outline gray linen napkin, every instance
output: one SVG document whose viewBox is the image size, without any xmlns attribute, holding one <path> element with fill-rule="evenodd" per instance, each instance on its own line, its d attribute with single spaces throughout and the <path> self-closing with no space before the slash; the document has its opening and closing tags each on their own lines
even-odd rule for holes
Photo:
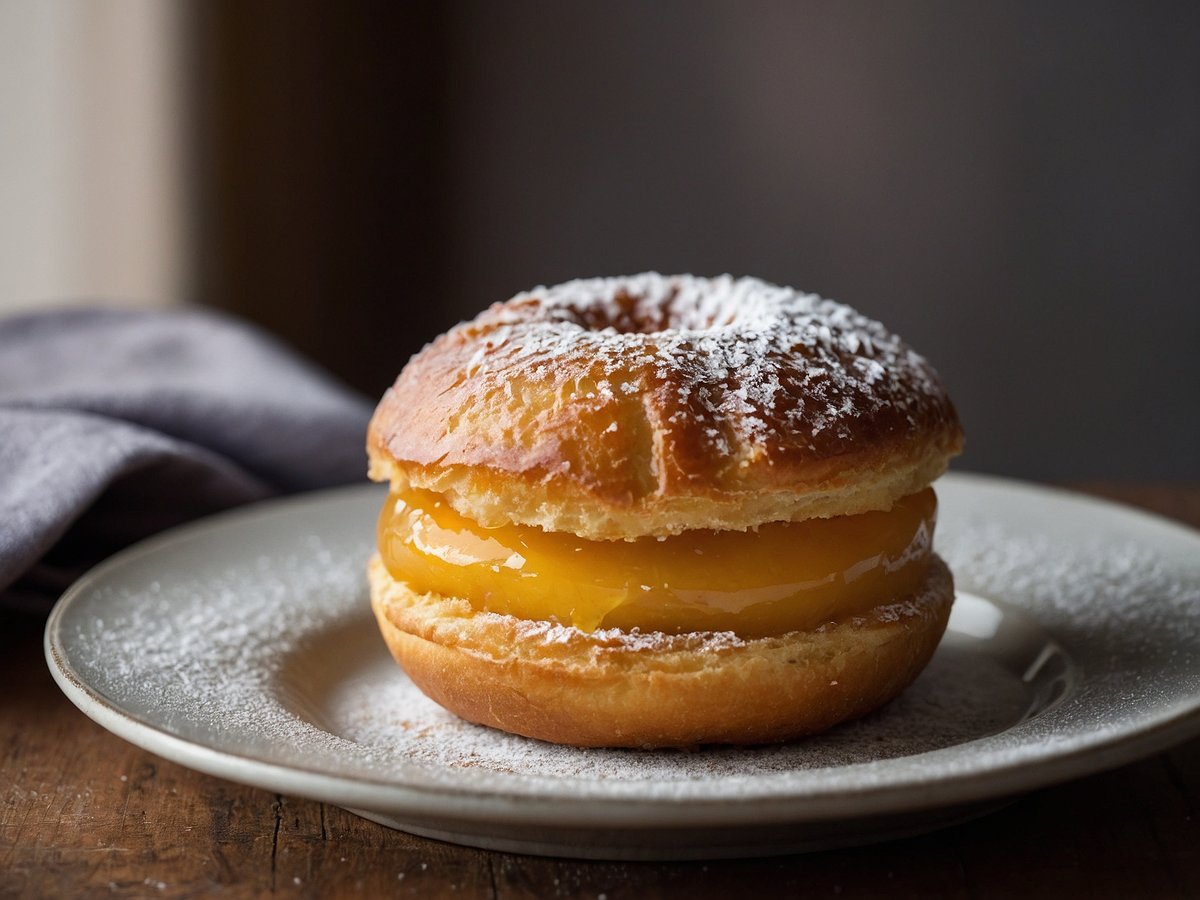
<svg viewBox="0 0 1200 900">
<path fill-rule="evenodd" d="M 365 399 L 336 384 L 262 333 L 224 317 L 202 312 L 137 312 L 100 309 L 72 309 L 0 319 L 0 606 L 44 610 L 75 577 L 112 552 L 161 529 L 218 510 L 279 494 L 363 480 L 365 471 L 364 434 L 370 408 Z"/>
</svg>

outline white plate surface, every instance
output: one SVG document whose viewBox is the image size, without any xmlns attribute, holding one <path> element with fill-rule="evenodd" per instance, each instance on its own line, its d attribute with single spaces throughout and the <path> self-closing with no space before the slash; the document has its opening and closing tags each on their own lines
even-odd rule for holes
<svg viewBox="0 0 1200 900">
<path fill-rule="evenodd" d="M 389 659 L 369 612 L 364 572 L 382 495 L 376 487 L 353 488 L 270 503 L 209 519 L 145 542 L 98 567 L 63 596 L 47 623 L 46 650 L 52 672 L 67 695 L 90 717 L 132 743 L 195 769 L 267 789 L 332 802 L 394 827 L 476 846 L 535 853 L 606 858 L 677 858 L 755 855 L 851 844 L 914 833 L 979 814 L 1021 792 L 1133 760 L 1200 732 L 1200 534 L 1149 515 L 1064 492 L 986 477 L 952 474 L 939 482 L 938 548 L 955 573 L 959 593 L 947 635 L 929 668 L 905 694 L 882 711 L 818 737 L 782 746 L 694 751 L 598 751 L 558 747 L 465 724 L 424 698 Z"/>
</svg>

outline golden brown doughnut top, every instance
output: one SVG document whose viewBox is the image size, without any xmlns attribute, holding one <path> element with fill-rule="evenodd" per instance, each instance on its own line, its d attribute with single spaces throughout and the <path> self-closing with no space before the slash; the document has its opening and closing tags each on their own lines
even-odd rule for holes
<svg viewBox="0 0 1200 900">
<path fill-rule="evenodd" d="M 410 361 L 378 407 L 367 438 L 374 477 L 444 492 L 457 511 L 487 525 L 515 522 L 597 538 L 620 538 L 704 528 L 744 529 L 758 524 L 889 508 L 894 499 L 928 485 L 961 447 L 962 435 L 955 411 L 930 364 L 882 326 L 847 306 L 750 278 L 643 275 L 582 280 L 520 294 L 437 338 Z"/>
</svg>

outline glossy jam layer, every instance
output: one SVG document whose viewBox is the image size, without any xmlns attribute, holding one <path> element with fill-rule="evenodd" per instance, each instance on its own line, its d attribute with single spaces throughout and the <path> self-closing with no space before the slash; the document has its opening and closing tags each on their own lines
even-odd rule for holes
<svg viewBox="0 0 1200 900">
<path fill-rule="evenodd" d="M 936 511 L 935 493 L 928 489 L 900 500 L 890 511 L 762 526 L 751 532 L 692 531 L 661 539 L 597 542 L 527 526 L 482 527 L 456 513 L 438 494 L 425 491 L 393 492 L 384 506 L 378 526 L 379 551 L 391 575 L 417 591 L 465 598 L 477 609 L 576 626 L 587 632 L 603 626 L 675 633 L 724 629 L 749 637 L 777 635 L 850 616 L 917 589 L 929 562 Z"/>
</svg>

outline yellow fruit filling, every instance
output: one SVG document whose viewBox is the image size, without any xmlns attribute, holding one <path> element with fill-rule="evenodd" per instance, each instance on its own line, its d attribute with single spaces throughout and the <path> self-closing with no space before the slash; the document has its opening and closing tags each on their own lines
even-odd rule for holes
<svg viewBox="0 0 1200 900">
<path fill-rule="evenodd" d="M 698 631 L 732 631 L 744 637 L 762 637 L 815 628 L 915 592 L 924 577 L 930 557 L 937 498 L 930 488 L 899 500 L 890 511 L 765 525 L 748 532 L 694 530 L 675 536 L 624 541 L 594 541 L 517 524 L 487 529 L 458 514 L 436 493 L 421 490 L 393 491 L 385 504 L 378 525 L 379 552 L 391 576 L 417 592 L 465 598 L 474 608 L 526 619 L 573 625 L 587 632 L 610 627 L 679 633 Z"/>
</svg>

